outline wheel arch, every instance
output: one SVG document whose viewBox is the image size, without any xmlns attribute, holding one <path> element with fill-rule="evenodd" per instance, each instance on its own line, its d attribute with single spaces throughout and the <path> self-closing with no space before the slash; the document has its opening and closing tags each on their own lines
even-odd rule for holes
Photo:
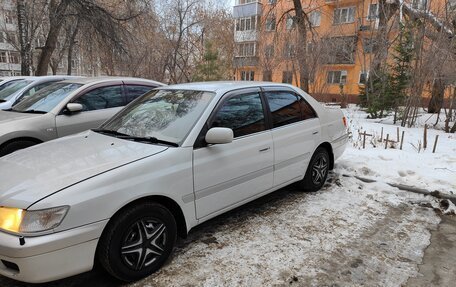
<svg viewBox="0 0 456 287">
<path fill-rule="evenodd" d="M 38 144 L 43 143 L 43 141 L 37 138 L 33 137 L 22 136 L 24 137 L 15 137 L 10 139 L 6 141 L 1 144 L 0 145 L 0 150 L 2 149 L 9 144 L 20 141 L 28 141 L 36 143 L 34 144 Z"/>
<path fill-rule="evenodd" d="M 110 221 L 114 218 L 119 214 L 130 207 L 141 203 L 148 202 L 154 202 L 162 205 L 168 209 L 173 215 L 177 225 L 177 233 L 179 237 L 186 238 L 187 236 L 187 226 L 186 222 L 185 217 L 181 208 L 174 200 L 168 197 L 160 195 L 153 195 L 139 198 L 125 205 L 116 212 L 114 214 L 111 218 Z M 105 230 L 107 226 L 106 226 L 103 231 Z"/>
</svg>

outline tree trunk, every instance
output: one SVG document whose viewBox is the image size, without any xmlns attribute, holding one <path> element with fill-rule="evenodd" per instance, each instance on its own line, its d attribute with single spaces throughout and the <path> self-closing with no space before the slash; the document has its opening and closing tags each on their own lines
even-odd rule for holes
<svg viewBox="0 0 456 287">
<path fill-rule="evenodd" d="M 75 40 L 78 33 L 79 27 L 79 20 L 78 20 L 75 28 L 71 35 L 69 42 L 67 58 L 67 67 L 68 67 L 67 71 L 67 75 L 71 75 L 72 73 L 72 63 L 73 49 L 76 41 Z"/>
<path fill-rule="evenodd" d="M 58 38 L 63 22 L 64 18 L 64 14 L 68 6 L 70 0 L 63 0 L 59 3 L 57 3 L 57 0 L 52 0 L 49 6 L 50 12 L 50 27 L 48 35 L 46 41 L 45 45 L 42 49 L 38 62 L 36 73 L 37 76 L 47 75 L 48 69 L 51 59 L 51 57 L 55 49 Z"/>
<path fill-rule="evenodd" d="M 428 107 L 428 113 L 440 113 L 443 104 L 445 88 L 445 84 L 443 80 L 439 78 L 438 78 L 434 80 L 431 96 L 431 98 Z"/>
<path fill-rule="evenodd" d="M 300 76 L 299 82 L 300 88 L 306 92 L 309 92 L 309 77 L 307 59 L 307 35 L 306 16 L 303 10 L 301 0 L 293 0 L 294 8 L 295 12 L 295 16 L 298 33 L 297 50 L 296 50 L 299 67 L 299 78 Z"/>
<path fill-rule="evenodd" d="M 19 36 L 20 47 L 21 65 L 21 75 L 25 76 L 29 76 L 31 73 L 31 44 L 29 39 L 27 26 L 26 19 L 26 6 L 25 0 L 17 0 L 17 13 Z"/>
</svg>

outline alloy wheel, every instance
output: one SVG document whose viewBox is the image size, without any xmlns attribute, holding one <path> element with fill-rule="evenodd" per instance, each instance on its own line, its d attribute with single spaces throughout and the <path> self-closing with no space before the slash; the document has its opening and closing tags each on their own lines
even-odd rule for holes
<svg viewBox="0 0 456 287">
<path fill-rule="evenodd" d="M 131 270 L 140 270 L 151 265 L 163 255 L 167 238 L 167 230 L 165 224 L 159 220 L 155 219 L 140 219 L 130 227 L 123 239 L 121 247 L 121 259 Z"/>
<path fill-rule="evenodd" d="M 316 185 L 320 185 L 325 178 L 328 171 L 328 159 L 322 154 L 316 159 L 312 168 L 312 182 Z"/>
</svg>

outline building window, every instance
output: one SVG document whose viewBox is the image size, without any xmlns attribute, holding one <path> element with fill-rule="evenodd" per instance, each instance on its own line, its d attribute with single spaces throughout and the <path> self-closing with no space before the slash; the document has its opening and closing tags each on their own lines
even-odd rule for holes
<svg viewBox="0 0 456 287">
<path fill-rule="evenodd" d="M 328 71 L 327 78 L 327 83 L 330 84 L 345 84 L 346 82 L 347 75 L 347 71 L 343 71 Z"/>
<path fill-rule="evenodd" d="M 256 2 L 258 1 L 256 0 L 237 0 L 236 3 L 236 5 L 245 4 Z"/>
<path fill-rule="evenodd" d="M 248 31 L 255 30 L 256 28 L 256 17 L 254 16 L 250 17 L 236 19 L 236 31 Z"/>
<path fill-rule="evenodd" d="M 312 27 L 316 27 L 320 26 L 321 20 L 321 12 L 319 11 L 314 11 L 309 14 L 309 20 L 311 24 Z"/>
<path fill-rule="evenodd" d="M 0 31 L 0 43 L 5 43 L 6 41 L 5 34 L 4 33 Z"/>
<path fill-rule="evenodd" d="M 282 83 L 291 84 L 292 84 L 293 80 L 293 75 L 292 71 L 283 71 L 282 81 Z"/>
<path fill-rule="evenodd" d="M 10 52 L 8 56 L 9 63 L 18 64 L 20 62 L 19 58 L 20 58 L 19 54 L 14 52 Z"/>
<path fill-rule="evenodd" d="M 422 10 L 426 10 L 427 8 L 427 0 L 413 0 L 412 3 L 412 7 L 415 9 Z"/>
<path fill-rule="evenodd" d="M 76 59 L 72 59 L 71 61 L 72 69 L 76 69 L 77 67 L 77 60 Z"/>
<path fill-rule="evenodd" d="M 0 51 L 0 63 L 7 63 L 7 52 L 5 51 Z"/>
<path fill-rule="evenodd" d="M 363 85 L 367 83 L 367 81 L 369 73 L 368 71 L 361 71 L 360 74 L 359 80 L 359 84 L 362 84 Z"/>
<path fill-rule="evenodd" d="M 377 19 L 379 15 L 378 10 L 378 4 L 370 4 L 369 7 L 368 15 L 367 19 L 369 20 L 373 20 Z"/>
<path fill-rule="evenodd" d="M 375 39 L 369 38 L 364 38 L 362 39 L 363 49 L 364 53 L 371 53 L 376 51 L 377 47 L 376 42 L 375 44 Z"/>
<path fill-rule="evenodd" d="M 250 57 L 255 56 L 256 44 L 253 42 L 250 42 L 246 43 L 239 43 L 238 46 L 238 57 Z"/>
<path fill-rule="evenodd" d="M 330 48 L 331 52 L 326 60 L 326 64 L 354 64 L 357 41 L 356 37 L 352 36 L 343 36 L 341 37 L 336 37 L 328 38 L 324 39 L 324 46 Z"/>
<path fill-rule="evenodd" d="M 241 81 L 254 81 L 254 71 L 241 71 Z"/>
<path fill-rule="evenodd" d="M 353 23 L 354 21 L 355 7 L 348 7 L 346 8 L 339 8 L 334 10 L 334 15 L 333 24 L 338 24 Z"/>
<path fill-rule="evenodd" d="M 275 16 L 273 16 L 266 19 L 266 31 L 274 31 L 276 28 L 276 20 Z"/>
<path fill-rule="evenodd" d="M 8 43 L 12 44 L 16 44 L 17 42 L 16 36 L 15 32 L 6 32 L 6 39 Z"/>
<path fill-rule="evenodd" d="M 269 4 L 273 5 L 277 3 L 277 0 L 268 0 L 268 4 Z"/>
<path fill-rule="evenodd" d="M 272 45 L 267 45 L 265 48 L 265 56 L 266 58 L 270 58 L 274 57 L 274 46 Z"/>
<path fill-rule="evenodd" d="M 263 72 L 263 81 L 267 81 L 272 82 L 272 71 L 268 70 L 264 71 Z"/>
<path fill-rule="evenodd" d="M 289 43 L 285 43 L 283 54 L 284 58 L 288 59 L 293 57 L 295 54 L 295 47 L 294 45 Z"/>
<path fill-rule="evenodd" d="M 13 24 L 15 21 L 16 15 L 14 11 L 5 11 L 5 23 L 8 24 Z"/>
<path fill-rule="evenodd" d="M 286 30 L 292 30 L 295 26 L 295 24 L 294 17 L 288 14 L 286 20 Z"/>
</svg>

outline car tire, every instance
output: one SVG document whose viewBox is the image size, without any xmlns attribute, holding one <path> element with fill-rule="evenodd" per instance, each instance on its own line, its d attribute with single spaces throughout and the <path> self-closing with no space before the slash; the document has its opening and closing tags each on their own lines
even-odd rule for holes
<svg viewBox="0 0 456 287">
<path fill-rule="evenodd" d="M 329 170 L 330 162 L 329 154 L 325 148 L 319 147 L 315 152 L 312 157 L 308 166 L 304 179 L 299 182 L 300 187 L 305 191 L 314 192 L 320 190 L 325 183 L 328 175 Z"/>
<path fill-rule="evenodd" d="M 36 142 L 29 140 L 16 140 L 18 141 L 14 141 L 7 143 L 1 147 L 0 148 L 0 157 L 9 154 L 18 150 L 33 146 L 37 144 Z"/>
<path fill-rule="evenodd" d="M 145 277 L 157 271 L 166 261 L 172 252 L 177 236 L 177 231 L 176 222 L 171 212 L 165 207 L 157 203 L 149 202 L 145 202 L 126 209 L 112 219 L 101 236 L 97 251 L 97 256 L 100 264 L 108 273 L 122 281 L 129 282 L 135 281 Z"/>
</svg>

